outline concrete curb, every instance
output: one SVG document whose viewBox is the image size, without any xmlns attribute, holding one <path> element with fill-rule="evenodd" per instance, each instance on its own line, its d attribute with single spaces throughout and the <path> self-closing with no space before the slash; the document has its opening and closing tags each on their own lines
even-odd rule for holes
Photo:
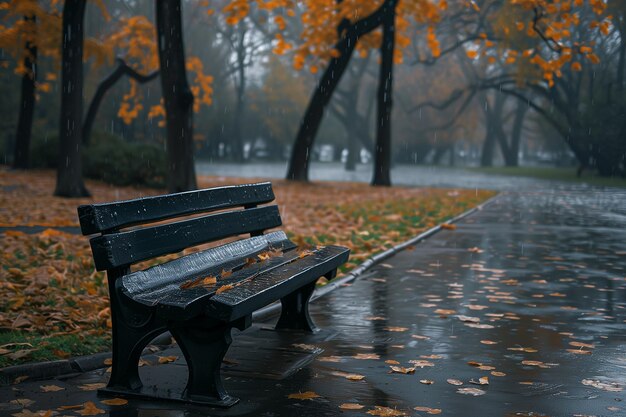
<svg viewBox="0 0 626 417">
<path fill-rule="evenodd" d="M 0 369 L 0 385 L 7 385 L 22 377 L 27 377 L 32 380 L 39 379 L 47 379 L 65 375 L 90 371 L 104 367 L 104 361 L 112 356 L 110 352 L 105 352 L 57 361 L 32 363 L 12 366 Z M 438 225 L 424 232 L 417 236 L 397 245 L 366 260 L 343 277 L 332 281 L 316 290 L 310 299 L 314 301 L 345 285 L 350 283 L 376 265 L 410 246 L 420 242 L 442 230 L 442 226 Z M 264 321 L 280 313 L 280 303 L 276 302 L 257 311 L 252 315 L 253 321 Z M 501 195 L 497 194 L 483 203 L 449 220 L 445 224 L 455 223 L 487 206 Z M 169 333 L 165 333 L 157 338 L 153 344 L 160 345 L 168 344 L 171 339 Z M 150 350 L 143 353 L 155 353 Z"/>
</svg>

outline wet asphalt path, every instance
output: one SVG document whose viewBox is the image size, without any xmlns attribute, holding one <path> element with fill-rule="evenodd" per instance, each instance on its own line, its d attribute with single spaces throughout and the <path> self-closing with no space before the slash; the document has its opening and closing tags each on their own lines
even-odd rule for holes
<svg viewBox="0 0 626 417">
<path fill-rule="evenodd" d="M 24 383 L 0 389 L 0 413 L 11 415 L 22 407 L 8 402 L 20 397 L 36 401 L 27 407 L 31 412 L 91 401 L 115 416 L 205 416 L 209 415 L 268 416 L 365 416 L 377 406 L 392 408 L 388 415 L 429 415 L 413 407 L 437 408 L 445 416 L 626 416 L 626 195 L 625 191 L 570 188 L 543 190 L 538 188 L 503 194 L 483 210 L 459 222 L 456 230 L 445 230 L 386 261 L 349 286 L 333 292 L 311 305 L 314 319 L 323 331 L 313 336 L 287 334 L 254 328 L 235 336 L 225 369 L 227 389 L 243 401 L 227 410 L 133 401 L 121 407 L 100 404 L 94 392 L 77 389 L 78 384 L 107 382 L 105 369 L 62 380 Z M 174 385 L 183 383 L 184 369 L 179 358 L 174 364 L 141 367 L 146 383 L 154 382 L 157 375 Z M 307 400 L 289 399 L 290 394 L 311 391 L 320 396 Z M 40 386 L 52 384 L 64 387 L 63 391 L 42 394 Z M 415 369 L 411 374 L 392 373 L 391 365 Z M 361 404 L 361 410 L 343 411 L 339 408 L 344 403 Z M 349 373 L 365 377 L 359 380 L 347 379 Z M 58 411 L 62 415 L 77 415 L 72 411 Z M 175 349 L 161 354 L 178 355 Z"/>
</svg>

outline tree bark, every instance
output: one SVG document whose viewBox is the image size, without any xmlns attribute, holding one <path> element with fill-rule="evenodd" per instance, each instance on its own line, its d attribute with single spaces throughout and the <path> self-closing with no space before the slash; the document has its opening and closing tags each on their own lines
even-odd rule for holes
<svg viewBox="0 0 626 417">
<path fill-rule="evenodd" d="M 246 51 L 245 40 L 246 28 L 245 23 L 243 20 L 238 23 L 238 40 L 236 49 L 237 65 L 237 77 L 235 114 L 233 120 L 233 133 L 231 141 L 231 152 L 233 161 L 239 163 L 244 161 L 243 154 L 243 135 L 242 128 L 245 109 L 245 94 L 246 84 L 245 63 Z"/>
<path fill-rule="evenodd" d="M 393 59 L 395 44 L 395 10 L 398 2 L 394 2 L 393 4 L 389 5 L 385 11 L 382 25 L 383 33 L 381 48 L 381 63 L 379 77 L 379 81 L 377 103 L 378 110 L 377 127 L 377 135 L 374 159 L 374 172 L 371 185 L 376 186 L 391 186 L 391 115 L 393 102 L 392 98 L 393 92 L 392 86 L 393 82 Z"/>
<path fill-rule="evenodd" d="M 331 59 L 310 100 L 306 111 L 300 124 L 299 130 L 294 144 L 287 172 L 286 179 L 304 182 L 308 181 L 308 173 L 314 140 L 322 120 L 324 112 L 349 62 L 359 37 L 368 33 L 380 26 L 383 16 L 383 9 L 395 4 L 398 0 L 387 0 L 372 14 L 352 24 L 345 21 L 341 23 L 337 29 L 341 37 L 334 47 L 340 52 L 340 56 Z"/>
<path fill-rule="evenodd" d="M 21 87 L 21 93 L 19 113 L 16 135 L 13 164 L 13 169 L 28 169 L 30 164 L 30 159 L 29 157 L 35 102 L 36 79 L 37 73 L 37 49 L 36 44 L 26 41 L 25 48 L 26 52 L 23 63 L 27 72 L 22 76 Z M 35 25 L 36 23 L 36 16 L 25 16 L 24 20 Z"/>
<path fill-rule="evenodd" d="M 509 149 L 509 158 L 505 157 L 505 162 L 507 166 L 515 167 L 519 166 L 519 152 L 524 121 L 528 108 L 527 104 L 519 100 L 518 103 L 511 133 L 511 143 Z"/>
<path fill-rule="evenodd" d="M 54 195 L 64 197 L 78 197 L 89 196 L 82 177 L 82 155 L 81 150 L 82 136 L 83 88 L 83 48 L 84 28 L 83 23 L 86 4 L 86 0 L 65 0 L 62 20 L 63 36 L 61 80 L 62 85 L 59 142 L 59 155 L 56 187 Z"/>
<path fill-rule="evenodd" d="M 90 141 L 91 133 L 97 112 L 102 101 L 107 92 L 120 80 L 123 75 L 127 75 L 134 80 L 142 84 L 150 81 L 154 79 L 159 75 L 158 69 L 147 75 L 140 74 L 127 65 L 123 59 L 117 57 L 117 68 L 110 74 L 100 82 L 88 109 L 83 126 L 83 145 L 88 145 Z"/>
<path fill-rule="evenodd" d="M 156 9 L 157 31 L 161 77 L 161 83 L 166 115 L 167 135 L 166 147 L 167 151 L 168 176 L 167 183 L 168 191 L 172 193 L 186 191 L 197 188 L 194 163 L 193 146 L 193 95 L 189 87 L 186 74 L 181 9 L 181 0 L 156 0 Z"/>
</svg>

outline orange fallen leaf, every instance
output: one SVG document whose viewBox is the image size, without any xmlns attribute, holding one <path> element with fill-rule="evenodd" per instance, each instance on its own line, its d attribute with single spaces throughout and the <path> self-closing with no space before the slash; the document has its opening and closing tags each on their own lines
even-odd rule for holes
<svg viewBox="0 0 626 417">
<path fill-rule="evenodd" d="M 404 327 L 397 327 L 391 326 L 393 327 L 388 327 L 384 328 L 384 330 L 392 332 L 403 332 L 408 330 L 408 328 Z"/>
<path fill-rule="evenodd" d="M 369 354 L 360 353 L 358 354 L 353 356 L 354 359 L 365 360 L 370 360 L 368 359 L 375 360 L 380 359 L 380 356 L 377 354 L 373 353 Z"/>
<path fill-rule="evenodd" d="M 287 395 L 289 399 L 307 400 L 311 400 L 315 398 L 320 398 L 321 396 L 312 391 L 307 391 L 305 392 L 301 392 Z"/>
<path fill-rule="evenodd" d="M 394 366 L 390 366 L 392 373 L 409 374 L 413 374 L 415 371 L 415 367 L 408 367 Z"/>
<path fill-rule="evenodd" d="M 81 390 L 86 391 L 93 391 L 106 387 L 106 383 L 90 383 L 86 384 L 80 385 L 77 387 Z"/>
<path fill-rule="evenodd" d="M 55 385 L 41 385 L 40 388 L 42 392 L 54 392 L 64 390 L 65 388 Z"/>
<path fill-rule="evenodd" d="M 360 404 L 354 403 L 344 403 L 340 405 L 339 408 L 343 410 L 359 410 L 363 408 L 364 408 L 364 406 Z"/>
<path fill-rule="evenodd" d="M 592 349 L 595 348 L 595 345 L 591 344 L 584 343 L 582 342 L 573 341 L 569 343 L 569 345 L 575 347 L 588 348 Z"/>
<path fill-rule="evenodd" d="M 99 409 L 95 404 L 95 403 L 89 401 L 89 402 L 84 403 L 84 408 L 80 410 L 77 410 L 76 413 L 81 415 L 84 416 L 91 416 L 95 415 L 104 414 L 106 410 Z"/>
<path fill-rule="evenodd" d="M 233 287 L 234 289 L 233 285 L 228 284 L 220 286 L 217 290 L 216 293 L 216 294 L 220 294 L 224 292 L 232 289 Z"/>
<path fill-rule="evenodd" d="M 592 354 L 592 351 L 580 349 L 566 349 L 567 352 L 575 354 L 579 354 L 583 355 Z"/>
<path fill-rule="evenodd" d="M 489 340 L 481 340 L 480 342 L 481 344 L 490 345 L 494 345 L 498 343 L 498 342 L 493 341 Z"/>
<path fill-rule="evenodd" d="M 434 415 L 438 414 L 441 414 L 442 410 L 440 409 L 433 408 L 420 406 L 415 406 L 417 407 L 412 408 L 416 411 L 426 412 L 428 414 Z"/>
<path fill-rule="evenodd" d="M 447 379 L 447 382 L 452 385 L 458 386 L 463 385 L 463 382 L 457 379 Z"/>
<path fill-rule="evenodd" d="M 101 403 L 111 406 L 119 406 L 124 405 L 128 403 L 128 400 L 121 398 L 111 398 L 113 399 L 102 400 Z"/>
<path fill-rule="evenodd" d="M 448 223 L 445 223 L 441 224 L 441 226 L 442 229 L 451 230 L 455 230 L 457 229 L 457 225 Z"/>
<path fill-rule="evenodd" d="M 384 417 L 389 417 L 406 416 L 407 414 L 399 410 L 387 407 L 379 406 L 375 406 L 375 408 L 371 410 L 367 411 L 367 414 Z"/>
<path fill-rule="evenodd" d="M 401 363 L 395 360 L 386 360 L 385 363 L 391 365 L 398 365 Z"/>
<path fill-rule="evenodd" d="M 173 362 L 177 360 L 178 358 L 178 356 L 159 356 L 158 362 L 159 364 L 163 364 Z"/>
<path fill-rule="evenodd" d="M 501 372 L 497 371 L 493 371 L 492 370 L 491 375 L 498 377 L 501 377 L 506 376 L 506 373 Z"/>
</svg>

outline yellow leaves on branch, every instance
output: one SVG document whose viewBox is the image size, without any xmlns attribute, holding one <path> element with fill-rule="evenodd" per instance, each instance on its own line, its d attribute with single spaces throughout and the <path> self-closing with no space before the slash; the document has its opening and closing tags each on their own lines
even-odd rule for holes
<svg viewBox="0 0 626 417">
<path fill-rule="evenodd" d="M 593 51 L 593 40 L 587 44 L 573 39 L 573 34 L 582 23 L 582 12 L 586 9 L 592 11 L 595 16 L 588 24 L 590 29 L 595 30 L 602 36 L 609 36 L 611 25 L 611 17 L 606 15 L 607 3 L 601 0 L 511 0 L 512 5 L 521 9 L 529 16 L 534 17 L 527 22 L 516 21 L 515 25 L 518 31 L 523 32 L 530 38 L 541 38 L 541 46 L 521 52 L 523 57 L 539 69 L 543 79 L 551 88 L 554 84 L 554 79 L 562 76 L 562 68 L 568 63 L 573 71 L 582 71 L 583 67 L 579 61 L 575 60 L 577 55 L 593 64 L 597 64 L 601 61 Z M 516 58 L 507 58 L 506 63 L 515 63 Z M 588 38 L 593 39 L 593 35 Z"/>
</svg>

